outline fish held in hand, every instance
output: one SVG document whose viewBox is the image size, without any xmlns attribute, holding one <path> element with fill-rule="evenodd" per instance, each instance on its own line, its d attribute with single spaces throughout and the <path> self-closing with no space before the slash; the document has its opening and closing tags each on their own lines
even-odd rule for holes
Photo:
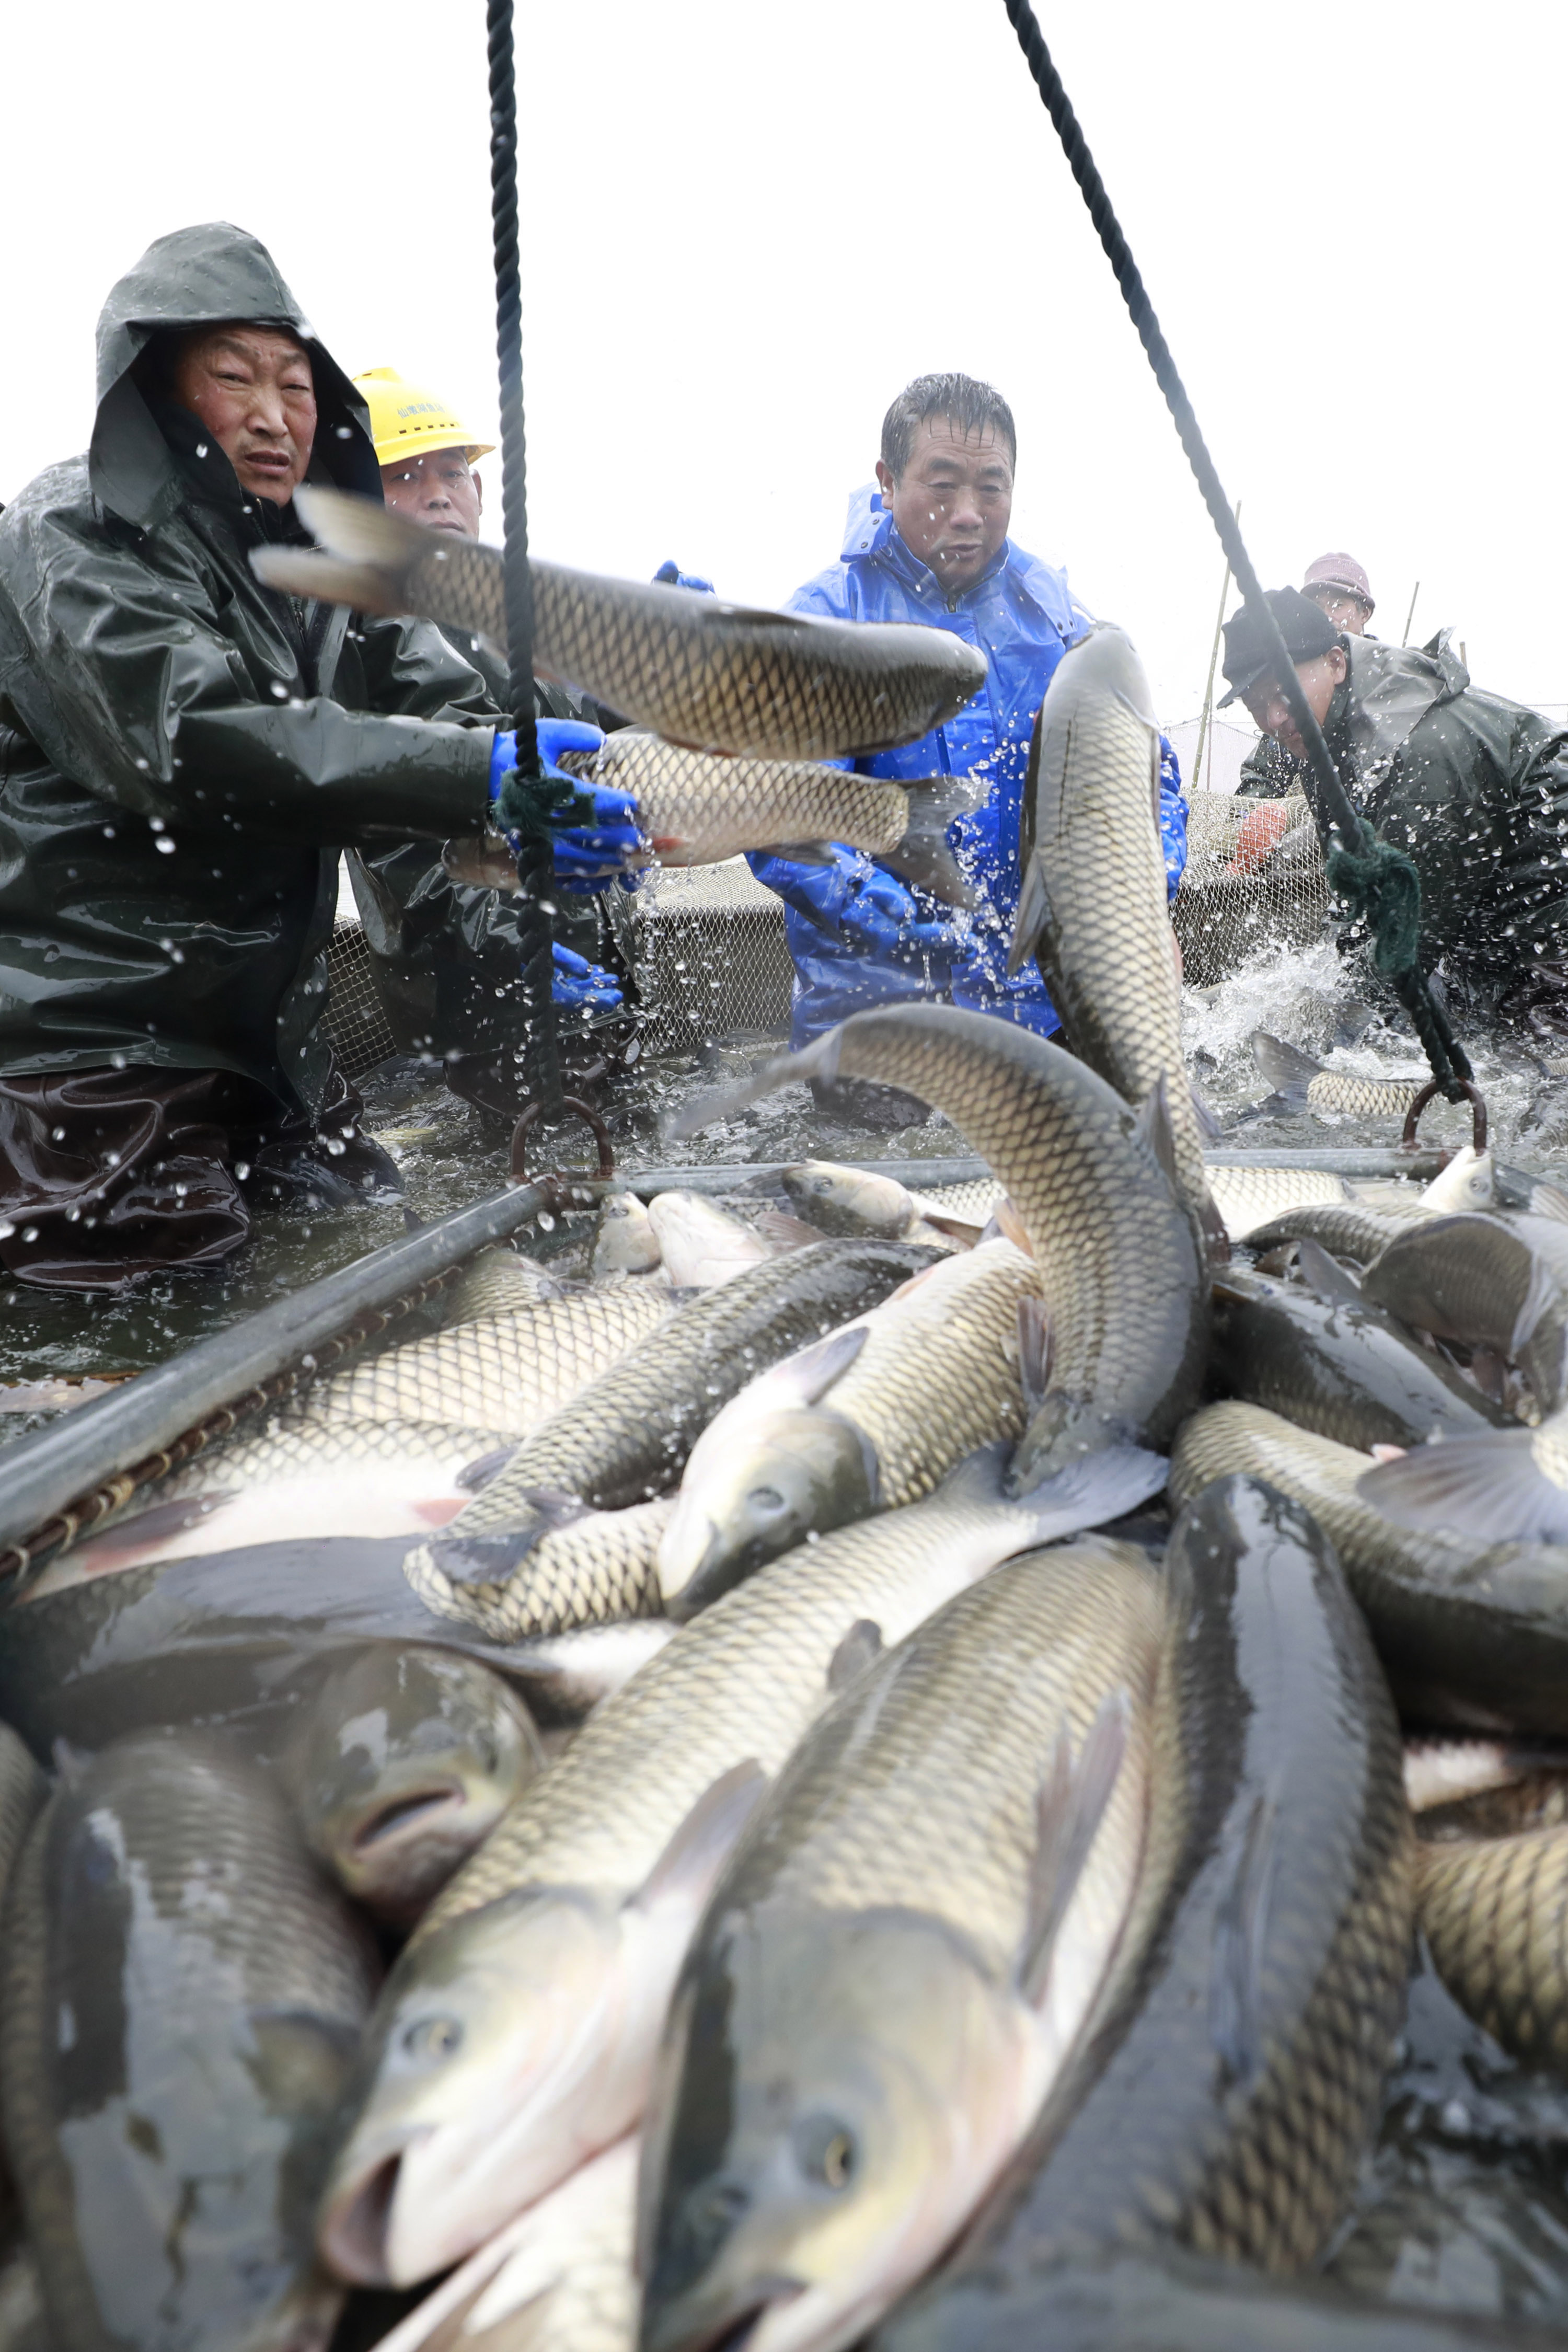
<svg viewBox="0 0 1568 2352">
<path fill-rule="evenodd" d="M 710 1423 L 692 1450 L 658 1557 L 665 1604 L 678 1616 L 689 1616 L 751 1571 L 805 1539 L 862 1517 L 919 1500 L 975 1449 L 1000 1438 L 1016 1444 L 1026 1421 L 1020 1316 L 1040 1312 L 1041 1269 L 1005 1240 L 934 1265 L 869 1312 L 750 1382 Z"/>
<path fill-rule="evenodd" d="M 1181 1008 L 1158 814 L 1160 732 L 1146 677 L 1131 642 L 1121 629 L 1100 625 L 1065 655 L 1053 673 L 1035 726 L 1022 806 L 1022 885 L 1006 971 L 1012 978 L 1033 954 L 1078 1055 L 1131 1106 L 1142 1104 L 1164 1079 L 1176 1188 L 1195 1219 L 1208 1209 L 1201 1134 L 1181 1049 Z"/>
<path fill-rule="evenodd" d="M 368 1939 L 308 1853 L 279 1792 L 216 1738 L 153 1733 L 114 1743 L 65 1780 L 36 1827 L 18 1870 L 10 1916 L 0 2067 L 5 2126 L 44 2284 L 51 2342 L 214 2352 L 324 2352 L 340 2294 L 314 2265 L 312 2223 L 335 2117 L 374 1981 Z"/>
<path fill-rule="evenodd" d="M 499 1675 L 475 1661 L 434 1649 L 370 1646 L 331 1671 L 280 1767 L 309 1843 L 347 1891 L 382 1920 L 407 1927 L 488 1834 L 543 1763 L 538 1735 L 525 1708 Z"/>
<path fill-rule="evenodd" d="M 868 754 L 912 742 L 957 714 L 985 682 L 986 657 L 949 631 L 906 625 L 855 624 L 751 609 L 682 588 L 600 577 L 531 559 L 535 663 L 546 674 L 571 682 L 671 742 L 718 752 L 805 761 Z M 295 497 L 300 515 L 329 553 L 271 547 L 253 551 L 253 569 L 270 586 L 385 615 L 415 614 L 480 635 L 500 656 L 507 652 L 504 560 L 500 549 L 423 530 L 373 501 L 303 485 Z"/>
<path fill-rule="evenodd" d="M 1010 1197 L 1043 1274 L 1048 1349 L 1030 1370 L 1038 1396 L 1011 1474 L 1017 1485 L 1033 1485 L 1078 1454 L 1105 1444 L 1163 1444 L 1197 1400 L 1209 1335 L 1209 1286 L 1193 1221 L 1175 1188 L 1173 1151 L 1163 1080 L 1138 1115 L 1085 1064 L 1016 1025 L 941 1005 L 904 1005 L 857 1014 L 802 1052 L 773 1062 L 735 1096 L 697 1106 L 674 1123 L 674 1133 L 689 1133 L 795 1078 L 863 1076 L 900 1087 L 935 1106 L 960 1129 Z"/>
<path fill-rule="evenodd" d="M 929 1501 L 841 1531 L 763 1570 L 680 1631 L 655 1661 L 596 1713 L 433 1906 L 391 1978 L 372 2036 L 364 2091 L 324 2207 L 323 2242 L 333 2267 L 353 2279 L 411 2281 L 446 2267 L 638 2118 L 671 1986 L 716 1874 L 761 1792 L 814 1720 L 858 1670 L 963 1588 L 1017 1551 L 1132 1509 L 1157 1486 L 1160 1465 L 1108 1453 L 1079 1462 L 1040 1499 L 1004 1497 L 998 1449 L 964 1465 Z"/>
<path fill-rule="evenodd" d="M 673 2001 L 650 2105 L 639 2190 L 638 2270 L 645 2282 L 642 2352 L 691 2352 L 742 2332 L 754 2352 L 835 2352 L 857 2340 L 953 2235 L 1025 2135 L 1092 2013 L 1134 1901 L 1151 1801 L 1153 1721 L 1167 1628 L 1164 1586 L 1141 1549 L 1089 1538 L 998 1567 L 859 1677 L 805 1741 L 761 1809 L 710 1905 Z"/>
</svg>

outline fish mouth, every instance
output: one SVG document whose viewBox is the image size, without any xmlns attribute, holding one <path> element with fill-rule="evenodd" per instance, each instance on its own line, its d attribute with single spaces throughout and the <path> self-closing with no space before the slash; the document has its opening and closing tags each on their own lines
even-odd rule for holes
<svg viewBox="0 0 1568 2352">
<path fill-rule="evenodd" d="M 456 1780 L 436 1783 L 393 1799 L 370 1816 L 356 1829 L 352 1841 L 353 1851 L 360 1856 L 412 1831 L 427 1829 L 434 1818 L 445 1812 L 460 1811 L 465 1804 L 465 1791 Z"/>
<path fill-rule="evenodd" d="M 319 2248 L 322 2259 L 335 2276 L 353 2285 L 385 2287 L 393 2284 L 387 2250 L 393 2208 L 399 2183 L 404 2151 L 401 2147 L 384 2157 L 349 2190 L 326 2204 L 319 2228 Z"/>
<path fill-rule="evenodd" d="M 697 2309 L 683 2317 L 679 2302 L 673 2304 L 645 2330 L 640 2352 L 742 2352 L 752 2344 L 770 2313 L 805 2292 L 802 2282 L 783 2276 L 766 2277 L 750 2284 L 743 2305 L 704 2313 Z"/>
</svg>

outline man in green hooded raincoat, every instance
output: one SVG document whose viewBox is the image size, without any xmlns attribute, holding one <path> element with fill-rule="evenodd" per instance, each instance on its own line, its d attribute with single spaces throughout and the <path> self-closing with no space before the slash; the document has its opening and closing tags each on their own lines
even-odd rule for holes
<svg viewBox="0 0 1568 2352">
<path fill-rule="evenodd" d="M 113 289 L 98 323 L 97 414 L 89 453 L 44 472 L 0 515 L 0 1261 L 26 1282 L 82 1289 L 115 1288 L 150 1267 L 216 1264 L 244 1242 L 253 1196 L 336 1201 L 396 1180 L 386 1156 L 358 1132 L 358 1106 L 321 1032 L 340 850 L 475 833 L 487 817 L 497 713 L 482 680 L 428 623 L 369 619 L 264 588 L 248 560 L 262 543 L 309 542 L 291 505 L 300 478 L 379 498 L 381 481 L 362 403 L 254 236 L 212 223 L 160 238 Z"/>
</svg>

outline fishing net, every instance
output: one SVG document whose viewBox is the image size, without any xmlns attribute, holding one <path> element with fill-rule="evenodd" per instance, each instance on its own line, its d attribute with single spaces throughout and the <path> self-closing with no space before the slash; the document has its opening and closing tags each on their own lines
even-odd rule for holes
<svg viewBox="0 0 1568 2352">
<path fill-rule="evenodd" d="M 1330 902 L 1321 848 L 1306 800 L 1300 793 L 1269 803 L 1199 791 L 1189 803 L 1187 865 L 1172 909 L 1188 984 L 1206 987 L 1226 981 L 1265 947 L 1307 947 L 1321 936 Z M 1285 828 L 1276 845 L 1271 838 L 1282 817 Z"/>
<path fill-rule="evenodd" d="M 396 1050 L 394 1034 L 375 986 L 370 958 L 359 920 L 336 920 L 328 950 L 329 998 L 322 1028 L 347 1078 L 355 1081 Z"/>
<path fill-rule="evenodd" d="M 793 974 L 784 935 L 783 901 L 757 882 L 740 857 L 710 866 L 653 869 L 635 894 L 612 891 L 611 920 L 648 1020 L 644 1052 L 656 1055 L 689 1050 L 704 1041 L 739 1032 L 780 1032 L 788 1027 Z"/>
</svg>

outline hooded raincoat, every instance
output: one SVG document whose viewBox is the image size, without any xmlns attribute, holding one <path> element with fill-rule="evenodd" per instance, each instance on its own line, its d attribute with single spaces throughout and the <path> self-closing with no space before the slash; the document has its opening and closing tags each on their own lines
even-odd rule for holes
<svg viewBox="0 0 1568 2352">
<path fill-rule="evenodd" d="M 1409 853 L 1420 875 L 1422 960 L 1429 966 L 1439 961 L 1487 1006 L 1528 1005 L 1535 981 L 1556 970 L 1552 994 L 1562 999 L 1568 947 L 1568 737 L 1539 713 L 1474 688 L 1444 631 L 1423 648 L 1402 648 L 1364 637 L 1345 637 L 1350 670 L 1331 702 L 1323 731 L 1355 804 L 1386 842 Z"/>
<path fill-rule="evenodd" d="M 838 932 L 845 903 L 874 861 L 856 853 L 833 866 L 812 867 L 758 852 L 749 858 L 754 873 L 786 900 L 786 933 L 795 967 L 793 1039 L 796 1047 L 868 1004 L 951 994 L 963 1007 L 1008 1017 L 1047 1035 L 1060 1026 L 1033 959 L 1013 982 L 1005 965 L 1020 888 L 1019 814 L 1034 719 L 1061 655 L 1093 625 L 1093 617 L 1070 593 L 1065 574 L 1007 541 L 982 578 L 950 598 L 931 570 L 907 548 L 874 486 L 852 497 L 841 559 L 790 598 L 791 610 L 840 619 L 911 623 L 950 629 L 981 650 L 989 661 L 985 686 L 952 720 L 910 746 L 853 762 L 857 772 L 894 780 L 974 774 L 993 781 L 985 803 L 956 822 L 951 835 L 980 899 L 970 951 L 955 963 L 896 950 L 873 954 Z M 1162 814 L 1173 888 L 1184 861 L 1184 813 L 1173 761 L 1168 754 L 1162 773 Z M 950 921 L 952 910 L 917 890 L 921 919 Z"/>
<path fill-rule="evenodd" d="M 98 410 L 89 452 L 43 473 L 0 515 L 0 1076 L 146 1066 L 234 1073 L 265 1089 L 285 1117 L 314 1118 L 326 1099 L 331 1058 L 321 1030 L 339 851 L 478 831 L 486 812 L 493 709 L 482 680 L 428 623 L 364 619 L 263 588 L 247 559 L 264 540 L 305 538 L 289 509 L 246 496 L 224 454 L 185 411 L 163 404 L 135 364 L 154 334 L 236 320 L 287 326 L 310 352 L 320 415 L 310 478 L 374 496 L 381 487 L 364 409 L 257 239 L 224 223 L 160 238 L 113 289 L 98 323 Z"/>
</svg>

